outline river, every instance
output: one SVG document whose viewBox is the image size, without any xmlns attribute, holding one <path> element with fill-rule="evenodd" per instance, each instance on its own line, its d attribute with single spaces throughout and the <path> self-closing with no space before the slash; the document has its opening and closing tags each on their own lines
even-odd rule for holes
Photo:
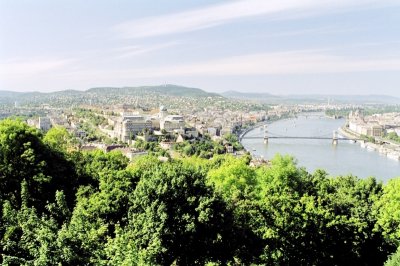
<svg viewBox="0 0 400 266">
<path fill-rule="evenodd" d="M 244 138 L 242 141 L 243 146 L 255 156 L 270 159 L 277 153 L 293 155 L 297 160 L 299 166 L 305 167 L 308 171 L 312 172 L 318 169 L 323 169 L 333 176 L 352 174 L 362 178 L 373 176 L 384 182 L 394 177 L 400 177 L 400 161 L 390 159 L 380 153 L 363 148 L 362 149 L 358 143 L 354 143 L 340 139 L 338 145 L 332 145 L 332 139 L 269 139 L 268 145 L 264 144 L 262 139 L 248 139 Z M 324 117 L 323 113 L 309 113 L 300 115 L 296 118 L 280 120 L 267 125 L 267 128 L 269 136 L 299 136 L 308 137 L 313 136 L 332 137 L 332 132 L 337 129 L 345 123 L 345 119 L 333 119 Z M 262 126 L 261 128 L 256 128 L 247 133 L 245 137 L 261 137 L 265 134 Z"/>
</svg>

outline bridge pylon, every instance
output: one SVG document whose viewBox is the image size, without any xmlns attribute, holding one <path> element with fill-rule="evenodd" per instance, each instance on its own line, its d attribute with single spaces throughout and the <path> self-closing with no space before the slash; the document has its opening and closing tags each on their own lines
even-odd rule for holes
<svg viewBox="0 0 400 266">
<path fill-rule="evenodd" d="M 332 143 L 333 145 L 337 145 L 338 143 L 338 133 L 335 129 L 335 131 L 333 131 Z"/>
<path fill-rule="evenodd" d="M 263 140 L 264 144 L 268 144 L 268 140 L 269 140 L 268 134 L 267 125 L 264 125 L 264 135 Z"/>
</svg>

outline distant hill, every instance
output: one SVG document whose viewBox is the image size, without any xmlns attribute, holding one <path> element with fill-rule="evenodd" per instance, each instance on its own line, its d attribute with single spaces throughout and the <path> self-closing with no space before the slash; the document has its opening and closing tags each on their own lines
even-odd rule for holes
<svg viewBox="0 0 400 266">
<path fill-rule="evenodd" d="M 4 91 L 0 91 L 0 104 L 14 104 L 14 102 L 20 103 L 35 102 L 45 103 L 57 99 L 72 99 L 82 97 L 86 92 L 78 91 L 66 90 L 64 91 L 60 91 L 47 93 L 39 92 L 20 92 Z"/>
<path fill-rule="evenodd" d="M 209 93 L 201 89 L 167 84 L 168 85 L 151 86 L 129 87 L 120 87 L 122 88 L 114 87 L 105 87 L 91 88 L 85 92 L 91 93 L 110 94 L 115 94 L 115 93 L 131 95 L 151 94 L 155 94 L 175 96 L 186 97 L 201 97 L 216 96 L 220 95 L 213 93 Z"/>
<path fill-rule="evenodd" d="M 18 95 L 22 94 L 21 92 L 5 91 L 0 91 L 0 97 L 4 98 L 11 97 L 16 97 Z"/>
<path fill-rule="evenodd" d="M 400 104 L 400 98 L 384 95 L 320 95 L 316 94 L 312 95 L 303 94 L 295 95 L 275 95 L 268 93 L 250 93 L 234 91 L 227 91 L 220 94 L 212 93 L 207 92 L 198 88 L 194 88 L 168 84 L 164 85 L 131 87 L 102 87 L 92 88 L 85 91 L 67 90 L 46 93 L 42 92 L 24 92 L 0 91 L 0 105 L 13 105 L 15 101 L 21 104 L 31 103 L 36 104 L 43 104 L 47 103 L 56 104 L 62 106 L 69 106 L 79 104 L 86 104 L 90 102 L 96 104 L 114 104 L 128 102 L 134 102 L 142 97 L 147 98 L 157 99 L 161 102 L 171 96 L 177 97 L 204 98 L 208 97 L 217 98 L 224 97 L 233 99 L 257 101 L 265 103 L 276 104 L 289 103 L 293 104 L 306 103 L 340 103 L 367 104 Z"/>
<path fill-rule="evenodd" d="M 289 95 L 284 98 L 300 101 L 326 102 L 330 101 L 332 103 L 336 102 L 343 103 L 366 104 L 400 104 L 400 98 L 395 97 L 386 95 Z"/>
<path fill-rule="evenodd" d="M 275 95 L 267 93 L 249 93 L 234 91 L 228 91 L 221 93 L 221 95 L 228 98 L 255 100 L 262 102 L 275 103 L 317 103 L 330 102 L 362 104 L 400 104 L 400 98 L 384 95 L 321 95 L 317 94 L 281 95 Z"/>
<path fill-rule="evenodd" d="M 0 91 L 0 104 L 9 104 L 13 103 L 19 99 L 24 93 L 19 92 L 7 91 Z"/>
<path fill-rule="evenodd" d="M 168 84 L 167 85 L 130 87 L 104 87 L 92 88 L 85 91 L 67 90 L 46 93 L 42 92 L 22 92 L 0 91 L 0 104 L 7 104 L 9 105 L 17 102 L 21 104 L 28 103 L 42 104 L 47 103 L 56 103 L 60 105 L 69 105 L 87 103 L 91 102 L 100 104 L 109 103 L 111 99 L 115 103 L 122 103 L 136 97 L 167 97 L 171 96 L 178 97 L 189 97 L 193 98 L 200 97 L 222 97 L 221 95 L 214 93 L 210 93 L 200 89 Z"/>
</svg>

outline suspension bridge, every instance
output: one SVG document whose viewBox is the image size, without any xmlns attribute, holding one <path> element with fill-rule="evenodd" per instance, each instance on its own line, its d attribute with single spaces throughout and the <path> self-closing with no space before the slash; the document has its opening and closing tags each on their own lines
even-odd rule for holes
<svg viewBox="0 0 400 266">
<path fill-rule="evenodd" d="M 263 136 L 247 136 L 247 133 L 251 131 L 252 129 L 247 130 L 242 134 L 239 137 L 240 142 L 244 139 L 263 139 L 264 144 L 268 144 L 270 138 L 271 139 L 298 139 L 319 140 L 332 140 L 332 144 L 337 145 L 339 141 L 359 141 L 363 139 L 355 138 L 351 138 L 339 136 L 339 134 L 336 130 L 331 133 L 326 134 L 317 136 L 288 136 L 277 134 L 271 133 L 273 132 L 268 132 L 267 125 L 264 125 L 264 132 Z"/>
</svg>

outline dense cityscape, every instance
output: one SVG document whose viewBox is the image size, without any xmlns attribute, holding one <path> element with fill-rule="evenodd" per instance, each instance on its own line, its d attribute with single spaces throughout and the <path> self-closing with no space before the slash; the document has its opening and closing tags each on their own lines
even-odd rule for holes
<svg viewBox="0 0 400 266">
<path fill-rule="evenodd" d="M 241 265 L 290 264 L 295 263 L 333 265 L 356 264 L 374 265 L 383 263 L 395 249 L 400 231 L 399 200 L 392 195 L 398 193 L 398 178 L 384 184 L 373 178 L 362 179 L 352 176 L 331 177 L 322 169 L 310 173 L 297 165 L 293 157 L 277 155 L 270 158 L 256 156 L 251 149 L 244 147 L 241 142 L 247 133 L 280 121 L 295 119 L 297 116 L 317 114 L 330 119 L 342 119 L 343 123 L 337 134 L 360 144 L 364 147 L 384 154 L 388 160 L 399 160 L 400 105 L 384 103 L 312 102 L 295 103 L 285 100 L 278 104 L 257 100 L 230 98 L 197 90 L 201 95 L 188 97 L 184 94 L 194 93 L 189 89 L 179 95 L 170 95 L 170 86 L 161 86 L 157 95 L 143 93 L 132 102 L 125 103 L 123 97 L 108 105 L 81 98 L 70 106 L 65 106 L 64 96 L 37 98 L 33 101 L 9 103 L 12 99 L 3 96 L 0 125 L 2 182 L 1 199 L 3 210 L 1 231 L 2 263 L 6 265 L 104 264 L 111 265 L 192 265 L 196 264 L 217 265 Z M 165 221 L 162 215 L 171 215 Z M 341 256 L 345 249 L 348 255 Z M 286 210 L 283 214 L 277 208 Z"/>
<path fill-rule="evenodd" d="M 53 127 L 60 127 L 65 129 L 76 138 L 76 142 L 80 149 L 93 149 L 97 147 L 105 150 L 120 149 L 130 160 L 135 153 L 143 154 L 143 150 L 137 148 L 135 144 L 145 142 L 156 143 L 150 147 L 164 148 L 170 157 L 175 144 L 195 142 L 207 138 L 224 145 L 226 151 L 233 153 L 242 151 L 233 149 L 232 143 L 226 142 L 225 136 L 234 135 L 238 141 L 243 132 L 258 125 L 281 119 L 293 117 L 300 113 L 313 112 L 323 112 L 327 117 L 336 118 L 346 117 L 347 121 L 339 131 L 342 135 L 356 139 L 364 138 L 360 145 L 387 155 L 391 159 L 400 160 L 399 136 L 400 132 L 400 117 L 398 105 L 379 103 L 366 103 L 350 104 L 345 102 L 325 103 L 318 102 L 293 104 L 289 101 L 275 104 L 259 101 L 234 98 L 227 98 L 217 94 L 209 94 L 201 90 L 170 85 L 153 87 L 154 92 L 147 93 L 141 89 L 138 93 L 137 88 L 125 89 L 120 93 L 126 97 L 120 97 L 118 93 L 112 93 L 112 99 L 108 98 L 110 94 L 106 90 L 86 99 L 84 98 L 65 97 L 61 91 L 57 96 L 42 95 L 33 100 L 26 100 L 22 103 L 15 101 L 13 106 L 2 105 L 0 118 L 19 117 L 31 126 L 46 132 Z M 64 106 L 72 100 L 77 100 L 69 106 Z M 178 89 L 182 89 L 178 95 L 173 95 Z M 11 101 L 3 97 L 4 104 Z M 377 113 L 370 113 L 378 107 Z M 104 104 L 109 101 L 113 104 Z"/>
<path fill-rule="evenodd" d="M 38 0 L 32 1 L 0 0 L 0 265 L 9 266 L 98 266 L 263 266 L 267 265 L 324 266 L 400 266 L 400 1 L 384 0 L 246 0 L 158 1 Z"/>
</svg>

